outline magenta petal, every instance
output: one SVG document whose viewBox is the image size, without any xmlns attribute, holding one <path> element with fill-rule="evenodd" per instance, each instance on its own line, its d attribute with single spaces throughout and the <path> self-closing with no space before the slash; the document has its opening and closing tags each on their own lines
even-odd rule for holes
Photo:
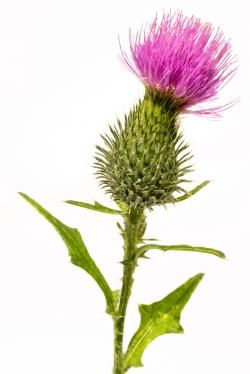
<svg viewBox="0 0 250 374">
<path fill-rule="evenodd" d="M 215 30 L 210 23 L 201 23 L 200 19 L 193 17 L 184 17 L 180 11 L 173 14 L 164 14 L 160 20 L 157 16 L 150 25 L 142 27 L 140 31 L 133 37 L 130 30 L 130 56 L 122 49 L 122 58 L 131 71 L 148 87 L 158 90 L 164 94 L 170 92 L 178 99 L 181 99 L 183 111 L 206 115 L 216 116 L 230 105 L 218 106 L 210 108 L 204 109 L 189 108 L 201 103 L 216 99 L 219 89 L 229 81 L 235 72 L 234 60 L 232 56 L 231 44 L 225 38 L 221 30 Z"/>
</svg>

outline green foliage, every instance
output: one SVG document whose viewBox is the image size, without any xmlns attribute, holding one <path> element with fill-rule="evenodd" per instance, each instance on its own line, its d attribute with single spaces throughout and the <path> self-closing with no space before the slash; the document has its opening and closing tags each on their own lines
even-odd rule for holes
<svg viewBox="0 0 250 374">
<path fill-rule="evenodd" d="M 189 198 L 198 192 L 203 188 L 211 182 L 208 180 L 207 180 L 198 185 L 194 188 L 188 192 L 176 198 L 175 202 L 180 202 L 185 200 Z"/>
<path fill-rule="evenodd" d="M 102 136 L 104 147 L 97 146 L 96 163 L 97 176 L 100 180 L 100 184 L 112 197 L 116 201 L 124 202 L 129 208 L 151 208 L 152 206 L 176 202 L 175 193 L 187 192 L 180 185 L 186 181 L 185 174 L 191 171 L 191 167 L 187 162 L 191 157 L 188 147 L 185 143 L 179 130 L 177 118 L 178 112 L 160 102 L 158 98 L 147 93 L 144 99 L 135 106 L 125 118 L 123 125 L 118 119 L 117 126 L 110 127 L 110 133 Z"/>
<path fill-rule="evenodd" d="M 146 347 L 155 339 L 159 336 L 169 333 L 182 333 L 183 329 L 180 323 L 181 312 L 186 304 L 189 300 L 193 292 L 198 285 L 204 274 L 197 274 L 167 296 L 161 300 L 152 304 L 146 305 L 139 305 L 139 309 L 141 317 L 140 325 L 130 342 L 125 357 L 125 367 L 127 371 L 131 367 L 139 367 L 143 366 L 141 359 Z"/>
<path fill-rule="evenodd" d="M 96 282 L 99 286 L 103 293 L 106 299 L 107 308 L 106 309 L 107 313 L 114 315 L 115 313 L 115 307 L 117 295 L 116 290 L 113 293 L 103 275 L 91 257 L 82 239 L 81 235 L 77 229 L 67 226 L 52 215 L 39 204 L 34 200 L 25 194 L 20 192 L 20 195 L 28 202 L 49 222 L 56 230 L 66 245 L 68 249 L 69 255 L 73 264 L 85 270 Z"/>
<path fill-rule="evenodd" d="M 173 245 L 161 245 L 152 243 L 141 246 L 138 250 L 138 257 L 143 257 L 146 253 L 148 251 L 153 249 L 165 251 L 171 251 L 169 250 L 178 251 L 185 251 L 200 252 L 210 254 L 217 256 L 221 258 L 225 258 L 225 254 L 221 251 L 210 248 L 204 247 L 197 247 L 183 244 Z"/>
<path fill-rule="evenodd" d="M 66 203 L 77 206 L 92 210 L 104 213 L 116 215 L 117 214 L 121 214 L 123 213 L 119 210 L 116 210 L 105 206 L 101 204 L 96 201 L 94 201 L 94 204 L 90 204 L 88 203 L 75 201 L 71 200 L 68 200 L 64 202 Z"/>
</svg>

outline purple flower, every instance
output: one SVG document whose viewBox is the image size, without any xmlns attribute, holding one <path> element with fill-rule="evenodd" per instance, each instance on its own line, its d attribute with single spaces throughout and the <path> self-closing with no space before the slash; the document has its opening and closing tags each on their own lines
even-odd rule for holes
<svg viewBox="0 0 250 374">
<path fill-rule="evenodd" d="M 170 96 L 179 103 L 181 112 L 190 112 L 199 114 L 216 116 L 234 103 L 232 102 L 222 106 L 216 106 L 208 108 L 198 108 L 198 104 L 216 99 L 219 89 L 231 79 L 236 69 L 234 65 L 230 42 L 224 36 L 220 29 L 215 30 L 211 24 L 201 22 L 199 18 L 185 16 L 179 11 L 173 14 L 164 14 L 160 20 L 156 16 L 152 24 L 145 26 L 133 37 L 130 30 L 130 48 L 131 56 L 121 49 L 123 59 L 127 65 L 145 85 L 147 89 L 159 92 L 162 95 Z"/>
</svg>

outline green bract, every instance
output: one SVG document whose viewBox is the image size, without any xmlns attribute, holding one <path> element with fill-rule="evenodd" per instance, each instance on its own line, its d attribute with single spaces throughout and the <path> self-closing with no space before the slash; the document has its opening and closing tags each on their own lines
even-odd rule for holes
<svg viewBox="0 0 250 374">
<path fill-rule="evenodd" d="M 160 96 L 147 92 L 144 99 L 137 104 L 125 118 L 124 123 L 118 121 L 117 126 L 110 127 L 110 133 L 103 135 L 104 147 L 97 146 L 97 152 L 95 165 L 100 183 L 115 201 L 125 202 L 129 208 L 142 208 L 176 202 L 175 193 L 186 192 L 180 184 L 187 181 L 184 176 L 191 171 L 191 166 L 187 162 L 192 157 L 179 129 L 177 109 L 172 106 L 167 106 L 165 101 Z"/>
</svg>

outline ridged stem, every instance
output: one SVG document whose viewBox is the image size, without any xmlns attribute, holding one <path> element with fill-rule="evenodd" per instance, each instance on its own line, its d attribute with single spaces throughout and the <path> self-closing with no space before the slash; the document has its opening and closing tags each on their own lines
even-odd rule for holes
<svg viewBox="0 0 250 374">
<path fill-rule="evenodd" d="M 114 361 L 113 374 L 124 374 L 125 372 L 123 346 L 124 326 L 127 307 L 133 284 L 133 276 L 137 263 L 136 251 L 138 242 L 141 240 L 145 230 L 145 217 L 143 211 L 137 209 L 131 211 L 124 216 L 124 227 L 122 234 L 124 241 L 124 245 L 123 272 L 122 285 L 118 308 L 116 316 L 114 316 Z"/>
</svg>

